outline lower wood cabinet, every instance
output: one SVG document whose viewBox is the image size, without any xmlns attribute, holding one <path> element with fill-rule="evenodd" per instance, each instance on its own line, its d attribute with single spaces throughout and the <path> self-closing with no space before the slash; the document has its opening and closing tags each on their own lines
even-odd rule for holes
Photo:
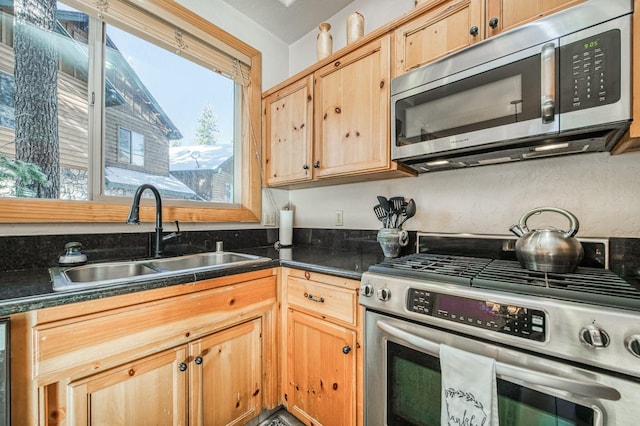
<svg viewBox="0 0 640 426">
<path fill-rule="evenodd" d="M 32 311 L 12 317 L 12 346 L 20 349 L 12 355 L 20 357 L 12 363 L 12 369 L 18 373 L 12 379 L 12 401 L 13 425 L 107 425 L 111 426 L 152 425 L 243 425 L 264 409 L 278 406 L 278 369 L 273 367 L 278 360 L 277 335 L 278 302 L 276 269 L 267 269 L 189 284 Z"/>
<path fill-rule="evenodd" d="M 363 366 L 362 333 L 362 312 L 357 302 L 357 292 L 359 288 L 359 281 L 294 269 L 283 268 L 283 350 L 282 362 L 284 402 L 290 412 L 307 425 L 362 425 L 362 378 Z"/>
<path fill-rule="evenodd" d="M 261 374 L 261 319 L 255 319 L 172 349 L 123 365 L 108 371 L 71 382 L 68 386 L 72 402 L 72 424 L 83 425 L 235 425 L 240 425 L 257 415 L 260 406 Z"/>
</svg>

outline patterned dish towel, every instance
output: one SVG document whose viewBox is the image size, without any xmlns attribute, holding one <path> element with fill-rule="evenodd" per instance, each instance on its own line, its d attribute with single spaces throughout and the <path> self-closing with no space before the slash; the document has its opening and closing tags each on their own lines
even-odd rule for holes
<svg viewBox="0 0 640 426">
<path fill-rule="evenodd" d="M 495 359 L 473 354 L 442 344 L 439 352 L 442 378 L 441 426 L 499 426 L 495 365 Z"/>
</svg>

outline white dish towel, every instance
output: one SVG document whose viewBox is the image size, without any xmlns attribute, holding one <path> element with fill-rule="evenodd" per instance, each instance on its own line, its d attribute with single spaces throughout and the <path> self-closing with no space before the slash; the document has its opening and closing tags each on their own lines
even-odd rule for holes
<svg viewBox="0 0 640 426">
<path fill-rule="evenodd" d="M 441 426 L 499 426 L 495 365 L 495 359 L 474 354 L 441 344 L 439 353 L 442 378 Z"/>
</svg>

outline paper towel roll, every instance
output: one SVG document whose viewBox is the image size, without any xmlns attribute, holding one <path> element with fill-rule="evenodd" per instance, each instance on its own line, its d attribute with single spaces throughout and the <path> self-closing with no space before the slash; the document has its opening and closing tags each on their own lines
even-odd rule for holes
<svg viewBox="0 0 640 426">
<path fill-rule="evenodd" d="M 279 251 L 279 259 L 282 260 L 292 260 L 292 248 L 281 248 Z"/>
<path fill-rule="evenodd" d="M 281 246 L 292 246 L 293 221 L 293 210 L 280 210 L 280 217 L 279 240 Z"/>
</svg>

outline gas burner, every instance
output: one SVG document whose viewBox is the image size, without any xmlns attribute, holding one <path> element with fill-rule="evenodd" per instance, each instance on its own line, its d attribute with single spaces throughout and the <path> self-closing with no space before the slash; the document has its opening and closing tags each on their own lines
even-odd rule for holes
<svg viewBox="0 0 640 426">
<path fill-rule="evenodd" d="M 572 273 L 561 274 L 530 271 L 522 268 L 519 263 L 511 261 L 495 260 L 490 263 L 476 276 L 472 280 L 472 287 L 509 291 L 524 294 L 539 295 L 561 299 L 599 304 L 616 307 L 640 310 L 640 291 L 611 271 L 597 268 L 579 267 Z"/>
<path fill-rule="evenodd" d="M 449 283 L 470 286 L 472 278 L 486 266 L 492 260 L 483 258 L 416 253 L 396 259 L 388 259 L 379 264 L 370 267 L 368 271 L 372 272 L 424 279 L 433 279 Z"/>
</svg>

